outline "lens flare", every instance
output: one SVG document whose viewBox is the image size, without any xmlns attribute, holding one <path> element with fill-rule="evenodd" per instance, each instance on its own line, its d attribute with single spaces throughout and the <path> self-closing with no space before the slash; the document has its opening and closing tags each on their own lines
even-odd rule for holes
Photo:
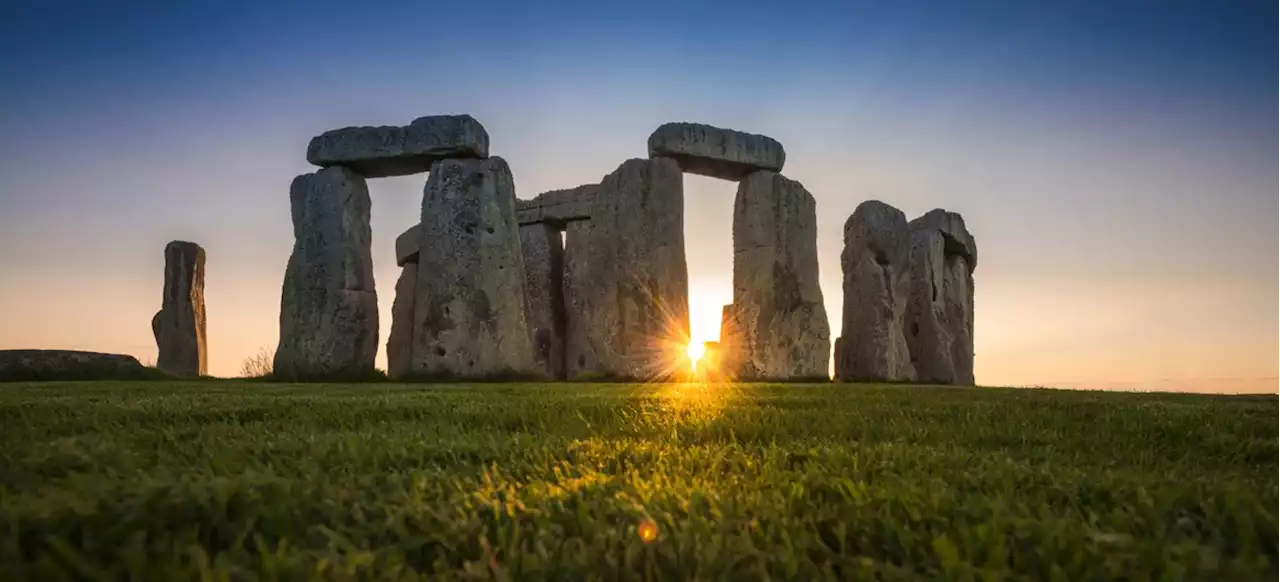
<svg viewBox="0 0 1280 582">
<path fill-rule="evenodd" d="M 657 539 L 658 535 L 658 529 L 656 523 L 650 520 L 643 520 L 638 526 L 638 534 L 642 541 L 649 543 Z"/>
<path fill-rule="evenodd" d="M 704 342 L 692 342 L 688 344 L 686 351 L 690 361 L 693 370 L 697 370 L 699 363 L 703 358 L 705 354 L 706 348 Z"/>
</svg>

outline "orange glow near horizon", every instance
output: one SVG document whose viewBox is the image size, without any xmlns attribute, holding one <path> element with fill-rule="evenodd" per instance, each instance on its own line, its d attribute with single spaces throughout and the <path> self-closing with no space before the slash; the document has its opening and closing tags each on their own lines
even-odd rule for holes
<svg viewBox="0 0 1280 582">
<path fill-rule="evenodd" d="M 691 341 L 688 345 L 686 351 L 689 358 L 692 370 L 695 371 L 698 369 L 698 364 L 705 354 L 705 345 L 699 341 Z"/>
</svg>

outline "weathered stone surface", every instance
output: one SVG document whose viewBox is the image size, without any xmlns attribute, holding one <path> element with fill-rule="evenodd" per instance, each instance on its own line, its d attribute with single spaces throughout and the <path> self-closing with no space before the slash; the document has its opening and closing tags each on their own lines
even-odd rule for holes
<svg viewBox="0 0 1280 582">
<path fill-rule="evenodd" d="M 973 273 L 976 262 L 976 244 L 959 214 L 936 209 L 910 222 L 910 257 L 911 283 L 905 320 L 909 348 L 919 381 L 936 383 L 973 385 L 974 381 L 973 368 Z"/>
<path fill-rule="evenodd" d="M 842 252 L 843 293 L 842 333 L 837 358 L 840 380 L 910 380 L 916 378 L 903 328 L 909 285 L 909 242 L 907 220 L 901 211 L 880 201 L 870 200 L 860 204 L 844 224 L 844 248 Z"/>
<path fill-rule="evenodd" d="M 364 178 L 348 168 L 335 166 L 295 178 L 290 189 L 291 210 L 295 240 L 282 287 L 279 344 L 275 354 L 274 373 L 284 379 L 317 377 L 362 376 L 373 370 L 378 338 L 378 311 L 371 259 L 370 200 Z"/>
<path fill-rule="evenodd" d="M 590 210 L 591 220 L 570 223 L 566 232 L 567 369 L 570 379 L 597 375 L 637 378 L 665 377 L 688 370 L 686 350 L 689 336 L 688 278 L 684 247 L 683 202 L 683 177 L 676 161 L 657 157 L 651 160 L 631 159 L 603 179 Z"/>
<path fill-rule="evenodd" d="M 496 157 L 483 160 L 452 159 L 435 162 L 425 187 L 421 219 L 422 226 L 411 372 L 420 375 L 478 378 L 530 373 L 535 371 L 524 292 L 525 269 L 515 217 L 515 188 L 509 166 L 503 159 Z"/>
<path fill-rule="evenodd" d="M 388 375 L 394 378 L 404 377 L 410 369 L 412 360 L 414 317 L 414 309 L 416 302 L 416 292 L 418 276 L 418 264 L 414 262 L 404 263 L 396 285 L 392 308 L 392 321 L 386 349 L 388 370 Z"/>
<path fill-rule="evenodd" d="M 838 380 L 844 377 L 843 371 L 846 366 L 844 353 L 842 343 L 842 337 L 837 337 L 833 342 L 833 371 L 834 377 Z"/>
<path fill-rule="evenodd" d="M 798 182 L 771 171 L 757 171 L 740 183 L 735 199 L 733 228 L 734 250 L 733 279 L 735 318 L 740 327 L 742 364 L 737 374 L 743 379 L 787 379 L 829 377 L 830 331 L 820 286 L 816 242 L 816 206 L 813 196 Z"/>
<path fill-rule="evenodd" d="M 757 170 L 781 171 L 785 161 L 785 152 L 782 144 L 770 137 L 694 123 L 667 123 L 656 129 L 648 139 L 649 156 L 654 157 L 669 157 L 678 161 L 683 171 L 728 180 L 738 181 Z"/>
<path fill-rule="evenodd" d="M 448 158 L 486 158 L 489 154 L 489 137 L 484 127 L 473 117 L 465 115 L 441 115 L 418 118 L 407 126 L 350 127 L 327 131 L 312 139 L 307 150 L 307 162 L 324 167 L 341 165 L 352 169 L 367 177 L 380 177 L 413 174 L 427 171 L 435 161 Z"/>
<path fill-rule="evenodd" d="M 517 219 L 520 225 L 543 223 L 550 224 L 563 229 L 568 221 L 589 219 L 591 205 L 599 187 L 597 184 L 589 184 L 570 189 L 555 190 L 542 193 L 530 200 L 517 200 Z"/>
<path fill-rule="evenodd" d="M 565 319 L 563 289 L 564 251 L 560 231 L 551 224 L 531 224 L 518 227 L 525 266 L 524 290 L 528 308 L 528 324 L 534 348 L 534 357 L 539 369 L 552 379 L 564 379 L 564 333 Z"/>
<path fill-rule="evenodd" d="M 720 332 L 720 367 L 723 375 L 730 378 L 737 378 L 744 363 L 742 325 L 738 322 L 733 304 L 729 304 L 722 307 L 722 316 Z"/>
<path fill-rule="evenodd" d="M 134 356 L 93 352 L 64 350 L 20 349 L 16 350 L 0 350 L 0 381 L 81 380 L 112 379 L 124 379 L 144 377 L 149 372 Z"/>
<path fill-rule="evenodd" d="M 199 377 L 207 374 L 206 316 L 204 298 L 205 250 L 195 243 L 183 241 L 172 241 L 165 246 L 165 270 L 162 306 L 152 319 L 152 329 L 158 346 L 157 368 L 179 377 Z"/>
<path fill-rule="evenodd" d="M 420 224 L 415 224 L 398 236 L 395 242 L 396 261 L 398 266 L 403 266 L 409 263 L 414 263 L 418 262 L 421 235 L 421 228 Z"/>
</svg>

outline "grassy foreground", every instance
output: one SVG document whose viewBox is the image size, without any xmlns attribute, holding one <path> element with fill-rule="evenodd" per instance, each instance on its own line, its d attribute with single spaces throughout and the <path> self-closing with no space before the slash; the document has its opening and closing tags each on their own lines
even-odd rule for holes
<svg viewBox="0 0 1280 582">
<path fill-rule="evenodd" d="M 1277 398 L 983 389 L 817 385 L 296 385 L 203 381 L 190 383 L 60 383 L 0 385 L 0 571 L 4 580 L 113 579 L 154 580 L 193 579 L 796 579 L 1275 580 L 1277 575 Z"/>
</svg>

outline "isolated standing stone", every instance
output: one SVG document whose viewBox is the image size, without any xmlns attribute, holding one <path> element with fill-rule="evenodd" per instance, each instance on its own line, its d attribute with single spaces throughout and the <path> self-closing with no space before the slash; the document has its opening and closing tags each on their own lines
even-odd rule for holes
<svg viewBox="0 0 1280 582">
<path fill-rule="evenodd" d="M 553 226 L 546 224 L 531 224 L 518 227 L 525 265 L 524 290 L 528 308 L 528 322 L 535 360 L 541 370 L 551 379 L 564 379 L 564 333 L 565 319 L 563 287 L 564 252 L 560 231 Z"/>
<path fill-rule="evenodd" d="M 525 269 L 515 216 L 515 187 L 508 164 L 500 157 L 485 159 L 449 159 L 434 163 L 424 190 L 419 257 L 419 268 L 411 369 L 414 374 L 478 378 L 530 373 L 534 370 L 533 355 L 528 329 L 524 291 Z"/>
<path fill-rule="evenodd" d="M 906 317 L 907 337 L 911 355 L 919 380 L 934 383 L 972 385 L 974 381 L 973 368 L 973 274 L 977 257 L 976 243 L 959 214 L 936 209 L 910 222 L 910 249 L 911 283 Z"/>
<path fill-rule="evenodd" d="M 910 281 L 908 268 L 909 250 L 908 228 L 905 216 L 901 211 L 880 201 L 870 200 L 860 204 L 844 224 L 844 247 L 841 257 L 843 277 L 843 302 L 842 333 L 837 356 L 840 380 L 911 380 L 916 377 L 902 326 Z"/>
<path fill-rule="evenodd" d="M 165 246 L 165 270 L 162 309 L 152 318 L 152 328 L 158 347 L 157 368 L 179 377 L 199 377 L 207 374 L 206 316 L 204 300 L 205 252 L 198 244 L 184 241 L 172 241 Z"/>
<path fill-rule="evenodd" d="M 416 292 L 419 268 L 415 257 L 415 262 L 409 262 L 402 265 L 402 270 L 395 287 L 395 294 L 392 306 L 392 321 L 386 348 L 388 371 L 389 377 L 398 378 L 405 376 L 410 370 L 412 359 L 414 320 L 414 309 L 416 302 Z"/>
<path fill-rule="evenodd" d="M 743 379 L 789 379 L 827 377 L 830 352 L 830 331 L 820 286 L 816 242 L 816 206 L 813 196 L 798 182 L 771 171 L 757 171 L 740 183 L 735 199 L 733 228 L 734 256 L 733 268 L 734 312 L 741 336 L 739 377 Z"/>
<path fill-rule="evenodd" d="M 324 167 L 342 165 L 352 169 L 367 177 L 381 177 L 414 174 L 428 171 L 435 161 L 448 158 L 486 158 L 489 154 L 489 137 L 484 127 L 470 115 L 439 115 L 419 118 L 406 126 L 350 127 L 327 131 L 311 140 L 307 150 L 307 162 Z"/>
<path fill-rule="evenodd" d="M 649 157 L 665 157 L 677 160 L 683 171 L 737 182 L 756 170 L 782 171 L 785 160 L 785 152 L 782 144 L 770 137 L 700 124 L 682 123 L 666 123 L 655 130 L 648 139 Z"/>
<path fill-rule="evenodd" d="M 378 310 L 371 258 L 370 200 L 364 177 L 347 168 L 336 166 L 296 177 L 290 188 L 291 210 L 295 241 L 286 271 L 282 291 L 279 344 L 275 355 L 274 374 L 284 379 L 362 376 L 372 373 L 378 340 Z"/>
<path fill-rule="evenodd" d="M 591 220 L 569 223 L 566 238 L 567 367 L 570 379 L 598 375 L 635 378 L 665 377 L 688 370 L 686 350 L 689 339 L 688 278 L 684 248 L 683 199 L 683 176 L 677 163 L 669 158 L 630 159 L 602 180 L 590 212 Z"/>
</svg>

